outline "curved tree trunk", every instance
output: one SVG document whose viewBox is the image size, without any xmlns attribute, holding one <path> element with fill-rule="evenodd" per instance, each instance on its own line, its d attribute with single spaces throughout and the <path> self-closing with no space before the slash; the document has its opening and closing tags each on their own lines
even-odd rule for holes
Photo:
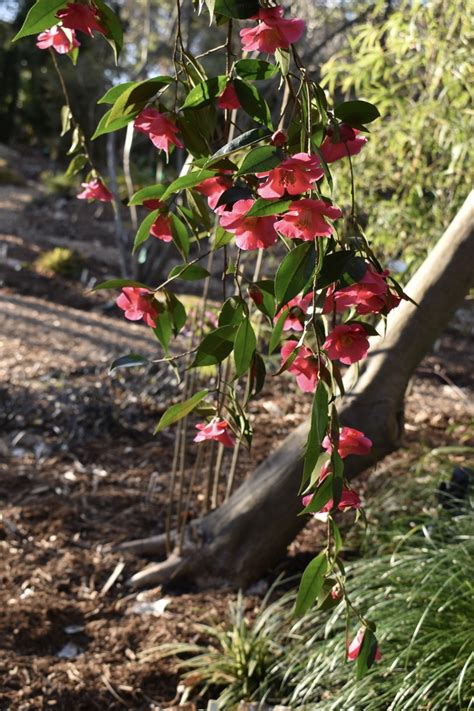
<svg viewBox="0 0 474 711">
<path fill-rule="evenodd" d="M 357 384 L 344 398 L 339 408 L 341 423 L 362 429 L 374 442 L 372 454 L 367 457 L 349 457 L 346 461 L 346 476 L 351 479 L 399 446 L 403 429 L 404 396 L 407 385 L 417 366 L 447 324 L 473 283 L 474 271 L 474 191 L 406 288 L 407 293 L 418 305 L 405 301 L 389 315 L 386 337 L 376 340 Z M 305 422 L 286 438 L 278 449 L 259 466 L 252 477 L 241 486 L 224 505 L 188 527 L 186 544 L 181 556 L 174 554 L 163 563 L 151 565 L 131 578 L 131 584 L 137 586 L 155 584 L 177 577 L 189 576 L 200 585 L 225 580 L 237 585 L 245 585 L 262 574 L 283 556 L 288 546 L 305 523 L 305 518 L 296 516 L 302 507 L 297 493 L 302 473 L 302 452 L 309 430 Z M 161 537 L 126 545 L 120 548 L 138 552 L 159 552 L 163 547 Z"/>
</svg>

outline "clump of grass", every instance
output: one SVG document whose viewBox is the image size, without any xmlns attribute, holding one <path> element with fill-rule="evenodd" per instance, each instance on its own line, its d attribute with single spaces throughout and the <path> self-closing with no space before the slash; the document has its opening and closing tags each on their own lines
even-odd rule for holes
<svg viewBox="0 0 474 711">
<path fill-rule="evenodd" d="M 436 507 L 435 491 L 441 472 L 444 477 L 450 473 L 453 457 L 465 456 L 472 448 L 450 448 L 429 453 L 415 467 L 412 478 L 395 478 L 372 503 L 368 517 L 385 528 L 382 532 L 375 524 L 367 537 L 364 557 L 347 566 L 349 595 L 354 605 L 376 623 L 383 659 L 362 681 L 356 682 L 352 664 L 345 661 L 345 637 L 346 619 L 342 604 L 331 611 L 313 609 L 297 621 L 291 616 L 296 592 L 287 593 L 272 602 L 274 589 L 267 596 L 252 623 L 245 619 L 243 601 L 240 595 L 228 621 L 201 629 L 210 641 L 207 645 L 170 645 L 157 651 L 161 655 L 178 654 L 188 696 L 194 688 L 202 694 L 210 690 L 218 697 L 219 708 L 231 711 L 241 700 L 284 704 L 293 709 L 332 711 L 441 711 L 473 708 L 474 672 L 473 628 L 474 616 L 474 522 L 470 501 L 454 518 Z M 356 632 L 357 622 L 349 620 L 350 635 Z M 401 511 L 393 506 L 398 497 Z"/>
<path fill-rule="evenodd" d="M 48 275 L 57 275 L 72 279 L 76 279 L 80 276 L 83 266 L 83 262 L 80 256 L 68 248 L 58 247 L 44 252 L 34 261 L 34 268 L 40 273 Z"/>
</svg>

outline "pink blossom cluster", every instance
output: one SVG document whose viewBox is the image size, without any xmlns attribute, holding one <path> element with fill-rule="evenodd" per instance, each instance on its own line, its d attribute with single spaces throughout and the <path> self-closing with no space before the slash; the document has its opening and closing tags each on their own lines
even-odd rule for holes
<svg viewBox="0 0 474 711">
<path fill-rule="evenodd" d="M 38 35 L 36 46 L 40 49 L 45 49 L 52 48 L 60 54 L 65 54 L 80 46 L 80 42 L 76 39 L 76 31 L 80 31 L 92 38 L 94 30 L 105 35 L 107 32 L 102 24 L 98 11 L 93 5 L 76 2 L 69 2 L 65 8 L 61 9 L 55 14 L 60 22 L 49 29 L 42 32 Z"/>
</svg>

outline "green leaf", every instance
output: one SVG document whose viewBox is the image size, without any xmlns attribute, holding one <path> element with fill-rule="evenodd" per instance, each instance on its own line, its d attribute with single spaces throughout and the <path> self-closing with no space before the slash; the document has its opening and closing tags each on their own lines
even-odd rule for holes
<svg viewBox="0 0 474 711">
<path fill-rule="evenodd" d="M 265 128 L 255 128 L 240 135 L 229 142 L 213 154 L 207 162 L 205 168 L 209 165 L 224 156 L 230 155 L 235 152 L 239 151 L 243 148 L 258 142 L 270 136 L 272 132 Z"/>
<path fill-rule="evenodd" d="M 367 268 L 367 264 L 363 258 L 356 256 L 355 252 L 351 250 L 340 250 L 342 251 L 333 252 L 324 256 L 321 270 L 317 276 L 316 287 L 318 290 L 326 287 L 347 275 L 347 284 L 360 280 L 364 275 Z"/>
<path fill-rule="evenodd" d="M 318 513 L 331 499 L 333 494 L 332 490 L 333 486 L 333 474 L 330 474 L 325 477 L 322 483 L 320 483 L 316 490 L 310 503 L 301 511 L 299 515 L 302 515 L 310 513 Z"/>
<path fill-rule="evenodd" d="M 177 124 L 181 132 L 184 144 L 191 155 L 195 158 L 199 159 L 204 158 L 207 160 L 211 152 L 210 141 L 216 125 L 217 110 L 213 103 L 200 109 L 186 109 L 177 119 Z"/>
<path fill-rule="evenodd" d="M 149 213 L 142 222 L 136 234 L 133 247 L 133 253 L 135 253 L 139 246 L 149 238 L 151 228 L 154 222 L 160 213 L 160 209 L 156 209 Z"/>
<path fill-rule="evenodd" d="M 250 319 L 245 318 L 239 326 L 235 337 L 234 350 L 234 358 L 237 378 L 248 370 L 253 360 L 256 349 L 257 341 Z"/>
<path fill-rule="evenodd" d="M 114 104 L 117 99 L 129 88 L 135 84 L 132 80 L 115 86 L 110 88 L 97 102 L 99 104 Z"/>
<path fill-rule="evenodd" d="M 241 19 L 246 19 L 258 14 L 260 7 L 258 0 L 215 0 L 215 5 L 214 9 L 216 14 L 224 15 L 226 17 Z"/>
<path fill-rule="evenodd" d="M 301 493 L 307 481 L 307 485 L 304 491 L 305 494 L 309 493 L 319 481 L 320 476 L 322 468 L 327 464 L 331 457 L 330 453 L 326 452 L 322 452 L 318 458 L 308 481 L 303 479 L 300 489 L 299 493 Z"/>
<path fill-rule="evenodd" d="M 108 121 L 109 126 L 114 120 L 126 118 L 128 123 L 135 118 L 162 87 L 173 82 L 172 78 L 168 76 L 161 76 L 134 83 L 123 92 L 117 99 L 111 108 Z"/>
<path fill-rule="evenodd" d="M 65 173 L 66 176 L 71 176 L 81 171 L 83 167 L 87 164 L 88 160 L 86 154 L 78 154 L 72 159 Z"/>
<path fill-rule="evenodd" d="M 72 114 L 69 106 L 65 105 L 61 107 L 61 131 L 60 136 L 64 136 L 71 128 L 72 124 Z"/>
<path fill-rule="evenodd" d="M 205 4 L 208 10 L 210 17 L 210 25 L 211 25 L 214 18 L 215 4 L 216 0 L 200 0 L 199 14 L 201 13 L 203 5 L 203 3 Z"/>
<path fill-rule="evenodd" d="M 177 249 L 185 260 L 188 258 L 189 252 L 189 236 L 187 227 L 174 213 L 170 213 L 171 226 L 173 241 Z"/>
<path fill-rule="evenodd" d="M 218 226 L 215 233 L 215 237 L 213 245 L 213 250 L 215 251 L 220 248 L 230 243 L 234 237 L 233 233 L 229 233 L 220 226 Z"/>
<path fill-rule="evenodd" d="M 275 60 L 283 77 L 287 76 L 289 72 L 291 63 L 291 55 L 289 51 L 284 49 L 278 48 L 275 53 Z"/>
<path fill-rule="evenodd" d="M 144 288 L 150 290 L 150 287 L 138 281 L 127 279 L 112 279 L 103 282 L 93 287 L 92 291 L 102 290 L 103 289 L 113 289 L 122 288 L 127 286 Z"/>
<path fill-rule="evenodd" d="M 324 576 L 327 570 L 327 562 L 326 553 L 323 551 L 309 563 L 304 572 L 301 580 L 295 604 L 294 614 L 299 617 L 306 613 L 314 603 L 318 597 L 322 589 L 324 581 Z"/>
<path fill-rule="evenodd" d="M 168 275 L 168 279 L 175 278 L 179 278 L 188 281 L 196 281 L 210 276 L 209 271 L 197 264 L 192 264 L 188 265 L 184 264 L 174 266 Z"/>
<path fill-rule="evenodd" d="M 201 390 L 185 401 L 169 407 L 161 418 L 155 430 L 155 434 L 156 434 L 165 428 L 184 418 L 195 409 L 198 404 L 207 396 L 209 390 Z"/>
<path fill-rule="evenodd" d="M 255 201 L 252 207 L 246 215 L 246 217 L 261 217 L 279 214 L 286 212 L 292 201 L 291 199 L 278 199 L 273 201 L 261 198 L 260 198 Z"/>
<path fill-rule="evenodd" d="M 66 0 L 38 0 L 31 8 L 28 13 L 22 26 L 11 42 L 14 42 L 23 37 L 39 33 L 44 30 L 56 25 L 59 21 L 56 15 L 57 11 L 66 6 Z"/>
<path fill-rule="evenodd" d="M 266 61 L 255 59 L 241 59 L 235 63 L 235 71 L 240 78 L 248 80 L 263 80 L 271 78 L 279 71 L 277 66 Z"/>
<path fill-rule="evenodd" d="M 114 50 L 116 64 L 123 45 L 123 32 L 121 24 L 115 12 L 102 0 L 94 0 L 101 22 L 106 31 L 105 36 L 107 40 Z"/>
<path fill-rule="evenodd" d="M 138 191 L 132 196 L 129 202 L 129 205 L 141 205 L 145 200 L 156 199 L 161 199 L 163 194 L 167 188 L 164 185 L 158 184 L 149 186 Z"/>
<path fill-rule="evenodd" d="M 94 133 L 91 138 L 91 140 L 94 140 L 100 136 L 111 132 L 119 130 L 125 127 L 129 122 L 129 117 L 121 117 L 110 121 L 111 109 L 108 109 L 101 118 Z"/>
<path fill-rule="evenodd" d="M 201 170 L 197 171 L 194 171 L 178 178 L 169 185 L 161 197 L 162 200 L 165 200 L 171 195 L 176 192 L 199 185 L 201 182 L 216 175 L 216 171 L 206 170 Z"/>
<path fill-rule="evenodd" d="M 274 293 L 274 282 L 271 280 L 261 280 L 254 285 L 258 290 L 259 299 L 255 301 L 257 308 L 269 318 L 273 320 L 276 309 Z M 257 302 L 261 299 L 261 303 Z"/>
<path fill-rule="evenodd" d="M 244 303 L 241 297 L 235 295 L 228 298 L 224 303 L 219 314 L 218 320 L 218 324 L 220 327 L 229 325 L 236 326 L 240 325 L 244 317 Z"/>
<path fill-rule="evenodd" d="M 157 321 L 156 320 L 157 326 L 153 330 L 156 337 L 159 341 L 168 355 L 169 352 L 169 343 L 171 338 L 172 332 L 172 320 L 170 315 L 168 311 L 164 310 L 159 313 Z"/>
<path fill-rule="evenodd" d="M 368 102 L 359 100 L 355 100 L 342 103 L 335 107 L 334 112 L 335 117 L 345 123 L 350 125 L 357 124 L 357 125 L 369 123 L 380 117 L 380 114 L 376 106 Z"/>
<path fill-rule="evenodd" d="M 253 365 L 251 369 L 251 378 L 249 390 L 251 397 L 254 397 L 260 393 L 265 383 L 266 373 L 266 369 L 264 361 L 262 357 L 257 353 L 255 353 Z"/>
<path fill-rule="evenodd" d="M 319 458 L 321 451 L 322 442 L 325 436 L 328 422 L 328 392 L 322 380 L 320 380 L 317 387 L 313 400 L 311 416 L 311 425 L 307 440 L 304 461 L 303 482 L 305 482 L 310 478 Z"/>
<path fill-rule="evenodd" d="M 277 347 L 280 343 L 283 331 L 283 327 L 288 315 L 287 311 L 283 311 L 280 315 L 276 323 L 273 328 L 269 344 L 269 354 L 272 354 Z"/>
<path fill-rule="evenodd" d="M 256 88 L 256 87 L 240 79 L 235 79 L 233 83 L 238 98 L 241 104 L 242 108 L 253 120 L 266 126 L 272 129 L 272 122 L 270 110 L 267 103 Z"/>
<path fill-rule="evenodd" d="M 235 337 L 237 330 L 237 326 L 222 326 L 207 334 L 199 346 L 194 360 L 191 367 L 199 367 L 219 364 L 229 356 L 233 349 Z"/>
<path fill-rule="evenodd" d="M 360 681 L 374 663 L 378 645 L 376 636 L 372 630 L 366 626 L 362 643 L 357 659 L 356 666 L 356 679 Z"/>
<path fill-rule="evenodd" d="M 109 375 L 113 372 L 118 369 L 136 367 L 145 365 L 151 362 L 146 358 L 138 354 L 133 353 L 127 355 L 121 356 L 113 361 L 109 369 Z"/>
<path fill-rule="evenodd" d="M 195 86 L 187 95 L 184 103 L 181 107 L 181 110 L 201 108 L 214 101 L 224 90 L 228 81 L 226 75 L 219 75 L 219 76 L 208 79 Z"/>
<path fill-rule="evenodd" d="M 291 251 L 285 256 L 278 269 L 275 280 L 275 294 L 277 301 L 280 306 L 286 304 L 304 288 L 308 281 L 315 267 L 315 251 L 313 242 L 304 242 Z"/>
<path fill-rule="evenodd" d="M 270 170 L 281 164 L 281 154 L 276 148 L 269 146 L 261 146 L 248 152 L 245 156 L 241 165 L 235 177 L 248 174 L 253 174 Z"/>
</svg>

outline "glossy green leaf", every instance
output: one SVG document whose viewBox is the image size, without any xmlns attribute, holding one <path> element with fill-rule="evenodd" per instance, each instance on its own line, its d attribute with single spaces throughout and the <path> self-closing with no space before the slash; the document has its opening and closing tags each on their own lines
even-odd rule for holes
<svg viewBox="0 0 474 711">
<path fill-rule="evenodd" d="M 71 176 L 81 171 L 88 162 L 87 156 L 84 154 L 78 154 L 71 160 L 67 169 L 65 173 L 66 176 Z"/>
<path fill-rule="evenodd" d="M 303 482 L 308 481 L 316 465 L 321 452 L 322 442 L 326 434 L 328 422 L 328 392 L 324 383 L 320 380 L 314 395 L 311 414 L 311 424 L 307 439 L 304 459 Z"/>
<path fill-rule="evenodd" d="M 246 154 L 238 171 L 235 177 L 248 174 L 253 174 L 270 170 L 280 164 L 282 159 L 280 153 L 275 147 L 267 146 L 260 146 L 250 151 Z"/>
<path fill-rule="evenodd" d="M 224 74 L 208 79 L 195 86 L 187 95 L 185 101 L 181 107 L 182 110 L 196 108 L 202 108 L 215 100 L 225 89 L 227 82 L 227 78 Z"/>
<path fill-rule="evenodd" d="M 273 201 L 261 198 L 260 198 L 255 201 L 252 207 L 246 215 L 248 217 L 261 217 L 275 215 L 285 213 L 288 209 L 292 201 L 291 199 L 278 199 Z"/>
<path fill-rule="evenodd" d="M 358 680 L 362 679 L 374 663 L 378 645 L 376 636 L 372 630 L 366 626 L 362 643 L 356 662 L 356 679 Z"/>
<path fill-rule="evenodd" d="M 130 82 L 125 82 L 110 88 L 97 102 L 99 104 L 114 104 L 117 99 L 128 89 L 136 83 L 132 81 L 128 81 Z"/>
<path fill-rule="evenodd" d="M 233 234 L 226 231 L 220 226 L 218 226 L 215 233 L 215 237 L 213 245 L 213 249 L 214 251 L 228 244 L 233 240 L 234 236 Z"/>
<path fill-rule="evenodd" d="M 274 293 L 274 282 L 271 280 L 262 280 L 254 284 L 257 291 L 256 296 L 254 300 L 255 304 L 259 310 L 272 320 L 274 318 L 276 309 Z"/>
<path fill-rule="evenodd" d="M 342 250 L 330 253 L 324 256 L 321 270 L 317 276 L 316 285 L 317 290 L 322 289 L 337 281 L 346 274 L 348 275 L 353 274 L 357 278 L 347 283 L 352 283 L 359 280 L 364 275 L 367 268 L 366 262 L 360 257 L 356 256 L 355 252 L 351 250 Z"/>
<path fill-rule="evenodd" d="M 191 367 L 198 367 L 212 365 L 217 365 L 227 358 L 233 350 L 235 337 L 237 330 L 237 326 L 224 326 L 216 329 L 205 336 L 199 347 Z"/>
<path fill-rule="evenodd" d="M 21 28 L 12 41 L 14 42 L 23 37 L 39 33 L 44 30 L 48 29 L 58 23 L 57 12 L 66 5 L 65 0 L 37 0 L 30 9 Z"/>
<path fill-rule="evenodd" d="M 237 378 L 248 370 L 253 360 L 257 343 L 256 336 L 249 318 L 245 318 L 239 326 L 235 337 L 234 348 L 234 358 Z"/>
<path fill-rule="evenodd" d="M 155 430 L 155 434 L 174 423 L 182 419 L 192 412 L 197 406 L 208 394 L 208 390 L 201 390 L 185 401 L 174 405 L 168 408 L 161 418 Z"/>
<path fill-rule="evenodd" d="M 266 369 L 264 361 L 260 354 L 255 353 L 252 367 L 250 372 L 251 378 L 249 390 L 250 392 L 250 397 L 254 397 L 260 393 L 265 383 L 266 375 Z"/>
<path fill-rule="evenodd" d="M 160 213 L 159 208 L 150 212 L 145 218 L 142 222 L 136 234 L 133 247 L 133 253 L 135 253 L 139 246 L 149 238 L 151 228 L 154 222 Z"/>
<path fill-rule="evenodd" d="M 244 111 L 255 121 L 262 124 L 272 129 L 272 122 L 270 110 L 267 103 L 256 87 L 240 79 L 235 79 L 233 83 L 238 98 Z"/>
<path fill-rule="evenodd" d="M 193 171 L 174 180 L 166 189 L 160 199 L 165 200 L 174 193 L 184 189 L 193 187 L 200 184 L 203 181 L 216 175 L 216 171 L 206 170 L 200 170 L 196 171 Z"/>
<path fill-rule="evenodd" d="M 229 326 L 227 325 L 238 326 L 243 321 L 244 315 L 244 303 L 240 296 L 235 295 L 228 298 L 224 303 L 220 311 L 218 319 L 218 325 L 220 326 Z"/>
<path fill-rule="evenodd" d="M 119 278 L 105 281 L 93 287 L 92 291 L 95 291 L 105 289 L 114 289 L 126 287 L 137 287 L 149 289 L 151 288 L 146 285 L 136 280 L 124 279 Z"/>
<path fill-rule="evenodd" d="M 121 356 L 113 361 L 109 369 L 110 374 L 116 370 L 120 369 L 136 367 L 146 365 L 150 362 L 149 359 L 138 354 L 133 353 L 127 355 Z"/>
<path fill-rule="evenodd" d="M 168 279 L 175 278 L 179 278 L 188 281 L 195 281 L 203 279 L 209 276 L 211 274 L 204 268 L 197 264 L 186 265 L 185 263 L 180 265 L 177 265 L 169 272 Z"/>
<path fill-rule="evenodd" d="M 128 122 L 134 119 L 157 93 L 162 87 L 172 82 L 172 78 L 168 76 L 161 76 L 134 83 L 129 87 L 120 95 L 111 108 L 108 120 L 109 125 L 114 121 L 118 119 L 127 118 Z"/>
<path fill-rule="evenodd" d="M 167 290 L 165 290 L 168 311 L 170 315 L 174 334 L 176 337 L 186 322 L 186 311 L 184 306 L 174 293 Z"/>
<path fill-rule="evenodd" d="M 91 141 L 97 139 L 99 136 L 122 129 L 129 123 L 129 117 L 120 117 L 110 122 L 111 109 L 108 109 L 101 118 L 94 133 L 91 137 Z"/>
<path fill-rule="evenodd" d="M 263 80 L 271 78 L 279 71 L 277 66 L 264 60 L 252 59 L 241 59 L 235 63 L 235 71 L 240 78 L 246 80 Z"/>
<path fill-rule="evenodd" d="M 306 568 L 302 576 L 295 604 L 294 614 L 299 617 L 306 613 L 314 603 L 318 597 L 322 589 L 324 581 L 324 576 L 327 570 L 327 558 L 325 552 L 321 552 L 317 557 L 312 560 Z"/>
<path fill-rule="evenodd" d="M 122 26 L 115 12 L 102 0 L 94 0 L 100 19 L 102 25 L 106 31 L 105 33 L 105 37 L 114 50 L 116 63 L 121 50 L 123 46 L 123 33 Z"/>
<path fill-rule="evenodd" d="M 168 311 L 164 310 L 159 313 L 157 321 L 156 320 L 157 326 L 153 330 L 156 337 L 159 341 L 167 354 L 169 353 L 169 344 L 171 339 L 172 331 L 172 320 L 170 315 Z"/>
<path fill-rule="evenodd" d="M 186 226 L 183 221 L 178 218 L 174 213 L 170 213 L 169 217 L 171 222 L 171 226 L 173 242 L 184 259 L 187 259 L 189 254 L 189 234 Z"/>
<path fill-rule="evenodd" d="M 243 133 L 226 144 L 213 154 L 206 163 L 206 167 L 218 159 L 231 154 L 260 141 L 271 136 L 272 132 L 265 128 L 256 128 Z"/>
<path fill-rule="evenodd" d="M 319 484 L 310 503 L 300 512 L 300 515 L 311 513 L 319 513 L 327 503 L 332 499 L 333 475 L 330 474 L 324 478 L 323 482 Z"/>
<path fill-rule="evenodd" d="M 131 198 L 128 205 L 139 205 L 143 204 L 145 200 L 156 199 L 161 200 L 164 193 L 167 188 L 161 184 L 156 184 L 144 188 L 136 192 Z"/>
<path fill-rule="evenodd" d="M 358 100 L 343 102 L 334 108 L 334 116 L 346 124 L 352 125 L 354 124 L 359 125 L 369 123 L 380 117 L 380 114 L 376 106 L 366 101 Z"/>
<path fill-rule="evenodd" d="M 277 301 L 280 306 L 286 304 L 304 288 L 310 278 L 315 266 L 315 251 L 313 242 L 304 242 L 288 253 L 282 261 L 278 269 L 275 280 L 275 294 Z"/>
<path fill-rule="evenodd" d="M 269 346 L 269 354 L 272 354 L 279 344 L 280 344 L 283 331 L 283 327 L 287 318 L 287 312 L 282 312 L 273 328 L 270 339 Z"/>
</svg>

